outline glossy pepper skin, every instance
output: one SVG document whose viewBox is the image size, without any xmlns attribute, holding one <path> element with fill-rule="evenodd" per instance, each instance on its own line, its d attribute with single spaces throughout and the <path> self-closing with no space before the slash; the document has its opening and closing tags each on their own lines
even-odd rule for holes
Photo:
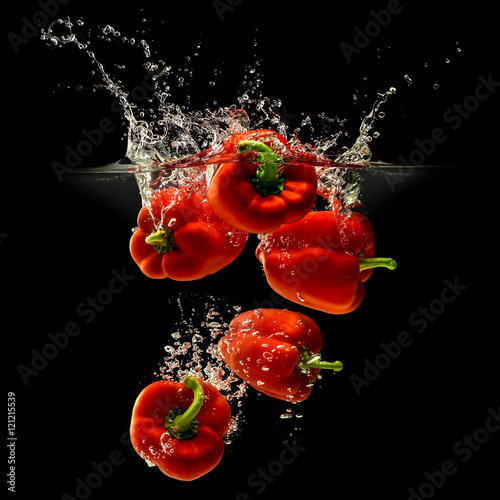
<svg viewBox="0 0 500 500">
<path fill-rule="evenodd" d="M 339 204 L 336 204 L 333 210 L 311 212 L 300 221 L 282 227 L 265 237 L 257 247 L 256 255 L 262 264 L 268 282 L 272 289 L 287 299 L 310 308 L 333 314 L 344 314 L 353 311 L 361 304 L 365 293 L 364 282 L 371 276 L 374 267 L 386 267 L 393 270 L 396 266 L 395 260 L 384 258 L 375 258 L 374 237 L 368 217 L 356 212 L 338 217 Z"/>
<path fill-rule="evenodd" d="M 179 281 L 197 280 L 218 271 L 234 261 L 243 249 L 248 235 L 244 232 L 230 226 L 218 218 L 211 209 L 205 197 L 198 193 L 188 196 L 184 190 L 170 186 L 151 195 L 151 208 L 142 207 L 138 216 L 138 227 L 133 234 L 130 241 L 130 250 L 132 257 L 145 275 L 155 279 L 169 278 Z"/>
<path fill-rule="evenodd" d="M 216 214 L 228 223 L 249 233 L 266 233 L 274 230 L 282 225 L 297 221 L 311 210 L 316 200 L 317 186 L 316 170 L 312 165 L 279 163 L 279 153 L 290 148 L 286 140 L 278 133 L 263 129 L 233 135 L 224 146 L 228 154 L 239 153 L 250 160 L 233 163 L 224 163 L 219 165 L 209 184 L 207 195 L 210 205 Z"/>
<path fill-rule="evenodd" d="M 331 369 L 338 371 L 342 369 L 342 362 L 329 363 L 322 361 L 318 354 L 323 345 L 323 338 L 318 326 L 312 319 L 303 314 L 281 309 L 257 309 L 240 314 L 229 324 L 229 332 L 218 342 L 218 351 L 221 357 L 234 373 L 247 382 L 258 391 L 277 399 L 293 402 L 300 402 L 309 397 L 313 384 L 316 380 L 320 369 Z"/>
<path fill-rule="evenodd" d="M 137 453 L 151 465 L 156 465 L 165 475 L 179 480 L 190 481 L 199 478 L 216 467 L 222 458 L 224 451 L 223 437 L 228 430 L 231 419 L 231 412 L 228 402 L 215 387 L 193 377 L 187 377 L 183 384 L 170 381 L 157 381 L 146 387 L 138 396 L 133 409 L 130 428 L 131 442 Z M 179 428 L 176 423 L 185 416 L 188 427 Z"/>
</svg>

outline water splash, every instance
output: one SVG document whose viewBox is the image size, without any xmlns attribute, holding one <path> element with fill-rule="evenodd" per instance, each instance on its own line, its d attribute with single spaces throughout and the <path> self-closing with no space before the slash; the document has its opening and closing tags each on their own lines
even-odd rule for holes
<svg viewBox="0 0 500 500">
<path fill-rule="evenodd" d="M 88 34 L 75 34 L 75 28 L 82 29 L 83 21 L 73 23 L 69 18 L 54 20 L 46 30 L 41 29 L 40 37 L 50 45 L 60 47 L 71 44 L 85 53 L 100 79 L 93 90 L 104 89 L 117 99 L 127 123 L 127 147 L 121 163 L 125 170 L 144 172 L 136 176 L 143 201 L 147 203 L 152 191 L 166 184 L 179 185 L 198 181 L 213 170 L 196 157 L 209 148 L 216 153 L 231 134 L 259 128 L 270 128 L 287 138 L 292 146 L 291 156 L 285 160 L 314 164 L 318 172 L 319 186 L 318 191 L 326 200 L 340 199 L 346 210 L 359 203 L 362 175 L 347 166 L 369 165 L 372 155 L 369 145 L 373 135 L 372 131 L 373 123 L 384 115 L 378 111 L 389 96 L 396 92 L 393 88 L 379 94 L 371 110 L 362 121 L 357 138 L 351 148 L 339 148 L 340 140 L 348 136 L 343 129 L 346 119 L 330 118 L 323 112 L 314 117 L 301 115 L 300 124 L 291 130 L 281 100 L 267 98 L 262 92 L 263 77 L 260 71 L 261 62 L 257 59 L 247 66 L 238 103 L 213 109 L 193 110 L 173 102 L 172 89 L 188 85 L 193 72 L 189 69 L 190 56 L 186 56 L 185 66 L 175 71 L 165 61 L 153 59 L 152 51 L 147 41 L 124 35 L 109 24 L 100 30 L 100 38 L 112 43 L 121 43 L 141 51 L 148 80 L 148 88 L 140 89 L 149 95 L 142 108 L 134 100 L 132 94 L 119 79 L 112 77 L 109 69 L 104 66 L 92 49 L 95 40 Z M 166 174 L 156 170 L 189 165 L 189 169 L 173 168 Z M 196 161 L 182 164 L 178 161 L 192 158 Z M 122 71 L 125 65 L 114 64 Z M 341 163 L 347 168 L 338 168 Z"/>
<path fill-rule="evenodd" d="M 217 342 L 227 329 L 231 320 L 238 314 L 241 309 L 238 305 L 232 306 L 220 298 L 210 297 L 204 298 L 194 295 L 185 295 L 169 301 L 169 310 L 172 317 L 176 314 L 172 307 L 176 305 L 179 319 L 172 327 L 174 331 L 170 334 L 170 343 L 164 347 L 166 354 L 155 375 L 159 378 L 165 380 L 181 381 L 188 376 L 200 377 L 217 388 L 224 396 L 231 406 L 232 414 L 232 419 L 229 430 L 225 437 L 226 444 L 230 443 L 238 434 L 244 419 L 242 407 L 244 400 L 247 395 L 247 384 L 236 376 L 225 364 L 217 354 Z"/>
<path fill-rule="evenodd" d="M 323 196 L 333 203 L 334 198 L 340 201 L 344 212 L 355 206 L 359 203 L 360 193 L 362 182 L 362 175 L 359 170 L 344 168 L 333 168 L 325 167 L 318 170 L 320 185 L 320 189 L 323 190 Z M 339 154 L 334 160 L 338 163 L 353 164 L 370 162 L 372 158 L 372 153 L 369 146 L 373 136 L 378 136 L 378 132 L 372 133 L 372 128 L 377 120 L 386 116 L 380 109 L 390 96 L 396 94 L 396 89 L 392 86 L 387 92 L 378 94 L 377 98 L 370 111 L 363 119 L 359 128 L 359 133 L 355 142 L 351 148 Z"/>
</svg>

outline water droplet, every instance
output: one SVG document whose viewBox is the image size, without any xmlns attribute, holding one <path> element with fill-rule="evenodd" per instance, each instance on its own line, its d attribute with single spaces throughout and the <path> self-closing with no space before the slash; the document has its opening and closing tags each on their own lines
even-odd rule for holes
<svg viewBox="0 0 500 500">
<path fill-rule="evenodd" d="M 433 85 L 433 89 L 438 89 L 439 88 L 439 84 L 436 83 Z"/>
</svg>

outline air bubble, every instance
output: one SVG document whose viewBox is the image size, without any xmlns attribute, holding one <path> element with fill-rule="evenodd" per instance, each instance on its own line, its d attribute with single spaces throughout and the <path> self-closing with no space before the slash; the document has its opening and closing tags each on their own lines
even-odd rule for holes
<svg viewBox="0 0 500 500">
<path fill-rule="evenodd" d="M 214 322 L 216 321 L 212 322 L 211 322 L 207 324 L 208 327 L 213 328 L 218 328 L 222 327 L 222 324 L 218 322 Z"/>
</svg>

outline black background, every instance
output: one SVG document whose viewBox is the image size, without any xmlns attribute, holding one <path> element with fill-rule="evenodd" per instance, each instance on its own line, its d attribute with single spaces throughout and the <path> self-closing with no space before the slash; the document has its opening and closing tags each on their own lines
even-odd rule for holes
<svg viewBox="0 0 500 500">
<path fill-rule="evenodd" d="M 493 451 L 498 448 L 498 435 L 491 431 L 482 444 L 458 445 L 475 451 L 457 456 L 455 446 L 467 436 L 481 437 L 489 409 L 498 411 L 498 373 L 495 369 L 496 309 L 496 196 L 498 87 L 454 131 L 443 116 L 457 105 L 471 102 L 480 77 L 500 81 L 492 25 L 493 12 L 480 2 L 464 3 L 445 9 L 443 3 L 401 1 L 401 11 L 348 62 L 339 47 L 342 42 L 353 44 L 356 29 L 363 31 L 375 12 L 389 7 L 387 1 L 365 3 L 228 1 L 221 18 L 212 2 L 85 2 L 70 0 L 54 16 L 85 20 L 81 32 L 92 30 L 96 56 L 114 76 L 113 64 L 127 64 L 131 89 L 145 76 L 140 54 L 125 60 L 117 44 L 96 43 L 99 30 L 109 24 L 127 36 L 144 37 L 150 44 L 154 57 L 180 68 L 193 68 L 190 92 L 193 106 L 232 105 L 241 93 L 245 68 L 260 60 L 264 95 L 282 100 L 291 129 L 299 124 L 303 115 L 346 118 L 351 138 L 379 92 L 397 88 L 384 107 L 386 117 L 375 125 L 381 136 L 372 143 L 374 157 L 399 164 L 439 127 L 448 137 L 425 157 L 425 163 L 448 167 L 410 171 L 405 176 L 365 174 L 362 199 L 375 233 L 378 255 L 389 255 L 398 261 L 397 271 L 376 270 L 366 285 L 366 298 L 356 312 L 334 317 L 285 302 L 281 305 L 311 315 L 325 334 L 324 359 L 342 359 L 345 369 L 334 377 L 326 373 L 307 401 L 292 408 L 293 419 L 278 418 L 289 406 L 249 391 L 242 407 L 245 418 L 218 468 L 192 484 L 175 481 L 146 466 L 130 448 L 126 438 L 132 406 L 139 391 L 153 379 L 180 317 L 175 298 L 180 297 L 186 311 L 194 307 L 193 325 L 209 303 L 226 312 L 235 304 L 247 311 L 272 296 L 254 254 L 257 240 L 252 236 L 239 260 L 215 275 L 196 282 L 153 281 L 141 275 L 129 255 L 128 242 L 141 201 L 133 176 L 89 176 L 65 174 L 61 183 L 51 166 L 54 161 L 64 162 L 66 147 L 82 140 L 82 130 L 95 128 L 103 118 L 110 118 L 116 127 L 80 166 L 98 166 L 118 159 L 124 154 L 126 127 L 108 92 L 88 90 L 99 81 L 83 51 L 73 46 L 51 47 L 34 36 L 14 50 L 6 34 L 21 34 L 23 23 L 41 9 L 39 2 L 18 2 L 5 17 L 3 99 L 4 110 L 1 239 L 3 332 L 7 387 L 16 397 L 16 494 L 18 498 L 77 496 L 76 487 L 94 470 L 92 465 L 119 456 L 119 463 L 88 498 L 120 498 L 133 492 L 145 497 L 215 495 L 224 499 L 309 495 L 355 499 L 374 495 L 392 499 L 409 498 L 408 488 L 418 489 L 448 459 L 457 466 L 441 487 L 421 490 L 422 498 L 488 497 L 495 484 Z M 77 321 L 82 331 L 25 385 L 19 373 L 19 365 L 30 366 L 33 355 L 70 321 Z M 366 360 L 374 363 L 383 343 L 393 342 L 403 330 L 410 334 L 414 342 L 357 395 L 351 375 L 363 376 Z M 77 313 L 78 305 L 107 286 L 113 269 L 135 277 L 88 325 Z M 446 280 L 466 287 L 451 304 L 439 302 Z M 284 441 L 301 446 L 293 463 L 278 464 Z M 408 318 L 431 304 L 439 314 L 415 327 Z M 251 480 L 260 469 L 269 470 L 271 480 L 262 489 Z M 199 55 L 188 64 L 184 56 L 193 54 L 201 41 Z M 208 85 L 219 68 L 215 87 Z"/>
</svg>

